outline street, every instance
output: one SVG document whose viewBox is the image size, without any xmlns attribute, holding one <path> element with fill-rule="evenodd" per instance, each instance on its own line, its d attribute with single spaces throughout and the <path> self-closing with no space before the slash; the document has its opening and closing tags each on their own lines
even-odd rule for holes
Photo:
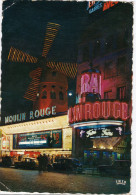
<svg viewBox="0 0 136 195">
<path fill-rule="evenodd" d="M 124 178 L 122 177 L 118 178 L 112 177 L 102 177 L 98 175 L 75 174 L 60 173 L 52 172 L 45 172 L 39 173 L 38 170 L 25 170 L 10 168 L 4 168 L 0 167 L 0 191 L 21 192 L 37 192 L 64 193 L 95 193 L 99 194 L 100 193 L 109 194 L 126 193 L 130 191 L 130 185 L 129 178 Z M 124 184 L 124 186 L 122 182 L 126 183 Z M 119 183 L 121 184 L 117 184 L 117 182 Z"/>
</svg>

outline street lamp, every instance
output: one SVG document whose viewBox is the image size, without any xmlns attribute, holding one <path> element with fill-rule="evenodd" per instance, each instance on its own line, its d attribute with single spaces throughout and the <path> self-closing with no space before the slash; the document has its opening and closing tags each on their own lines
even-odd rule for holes
<svg viewBox="0 0 136 195">
<path fill-rule="evenodd" d="M 70 90 L 70 92 L 68 92 L 68 96 L 71 96 L 69 97 L 73 96 L 73 94 Z"/>
</svg>

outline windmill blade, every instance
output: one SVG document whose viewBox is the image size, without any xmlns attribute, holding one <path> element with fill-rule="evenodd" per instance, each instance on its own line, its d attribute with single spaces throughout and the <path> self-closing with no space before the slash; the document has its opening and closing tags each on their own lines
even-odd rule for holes
<svg viewBox="0 0 136 195">
<path fill-rule="evenodd" d="M 47 62 L 47 63 L 46 65 L 54 70 L 55 70 L 62 73 L 68 77 L 73 78 L 73 80 L 76 76 L 77 72 L 77 63 L 72 63 L 58 62 Z"/>
<path fill-rule="evenodd" d="M 47 25 L 45 38 L 43 50 L 42 56 L 45 57 L 46 57 L 50 49 L 55 38 L 60 27 L 60 25 L 55 23 L 48 23 Z"/>
<path fill-rule="evenodd" d="M 8 59 L 9 61 L 16 62 L 20 62 L 33 63 L 37 63 L 37 59 L 38 60 L 36 57 L 30 56 L 30 55 L 19 50 L 12 47 L 11 47 L 9 52 Z"/>
<path fill-rule="evenodd" d="M 40 80 L 42 69 L 43 68 L 37 68 L 37 69 L 31 72 L 30 75 L 30 76 L 32 79 L 31 83 L 30 83 L 26 92 L 24 96 L 24 98 L 32 101 L 35 101 L 37 96 L 39 84 L 40 84 Z"/>
</svg>

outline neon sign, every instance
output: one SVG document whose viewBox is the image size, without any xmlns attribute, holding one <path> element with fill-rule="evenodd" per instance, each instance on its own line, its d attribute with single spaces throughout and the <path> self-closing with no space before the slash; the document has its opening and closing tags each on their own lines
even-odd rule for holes
<svg viewBox="0 0 136 195">
<path fill-rule="evenodd" d="M 51 106 L 53 107 L 48 107 L 44 109 L 44 108 L 39 110 L 31 111 L 30 112 L 28 117 L 26 113 L 15 114 L 15 115 L 5 117 L 5 124 L 10 123 L 21 122 L 26 121 L 29 116 L 29 120 L 33 120 L 41 117 L 47 116 L 56 115 L 56 106 Z"/>
<path fill-rule="evenodd" d="M 110 8 L 111 7 L 116 6 L 114 5 L 118 4 L 118 1 L 113 1 L 115 2 L 111 1 L 108 1 L 104 3 L 103 7 L 103 11 L 104 11 Z"/>
<path fill-rule="evenodd" d="M 128 109 L 128 105 L 126 102 L 112 101 L 97 101 L 93 103 L 89 102 L 84 103 L 86 104 L 78 104 L 73 107 L 70 108 L 68 112 L 69 118 L 69 123 L 74 123 L 84 121 L 94 120 L 103 119 L 120 119 L 124 121 L 125 121 L 129 118 Z"/>
<path fill-rule="evenodd" d="M 104 11 L 114 6 L 120 2 L 116 1 L 105 1 L 107 2 L 99 1 L 89 1 L 88 3 L 87 10 L 89 10 L 89 14 L 90 14 L 96 11 L 102 9 L 100 10 Z"/>
<path fill-rule="evenodd" d="M 101 78 L 99 73 L 86 73 L 82 75 L 81 80 L 81 94 L 86 93 L 97 93 L 101 94 L 100 89 L 100 78 Z"/>
</svg>

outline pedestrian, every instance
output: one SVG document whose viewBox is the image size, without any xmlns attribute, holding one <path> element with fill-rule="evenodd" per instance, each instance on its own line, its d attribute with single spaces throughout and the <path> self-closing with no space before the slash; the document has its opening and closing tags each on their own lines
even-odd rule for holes
<svg viewBox="0 0 136 195">
<path fill-rule="evenodd" d="M 42 168 L 45 172 L 47 170 L 48 160 L 48 158 L 46 154 L 43 154 L 42 163 Z"/>
<path fill-rule="evenodd" d="M 61 156 L 62 159 L 64 159 L 63 153 Z"/>
<path fill-rule="evenodd" d="M 40 154 L 37 159 L 39 163 L 38 169 L 39 167 L 39 172 L 41 172 L 43 168 L 43 158 L 41 154 Z"/>
<path fill-rule="evenodd" d="M 54 158 L 52 154 L 51 160 L 51 164 L 55 163 L 54 162 Z"/>
</svg>

